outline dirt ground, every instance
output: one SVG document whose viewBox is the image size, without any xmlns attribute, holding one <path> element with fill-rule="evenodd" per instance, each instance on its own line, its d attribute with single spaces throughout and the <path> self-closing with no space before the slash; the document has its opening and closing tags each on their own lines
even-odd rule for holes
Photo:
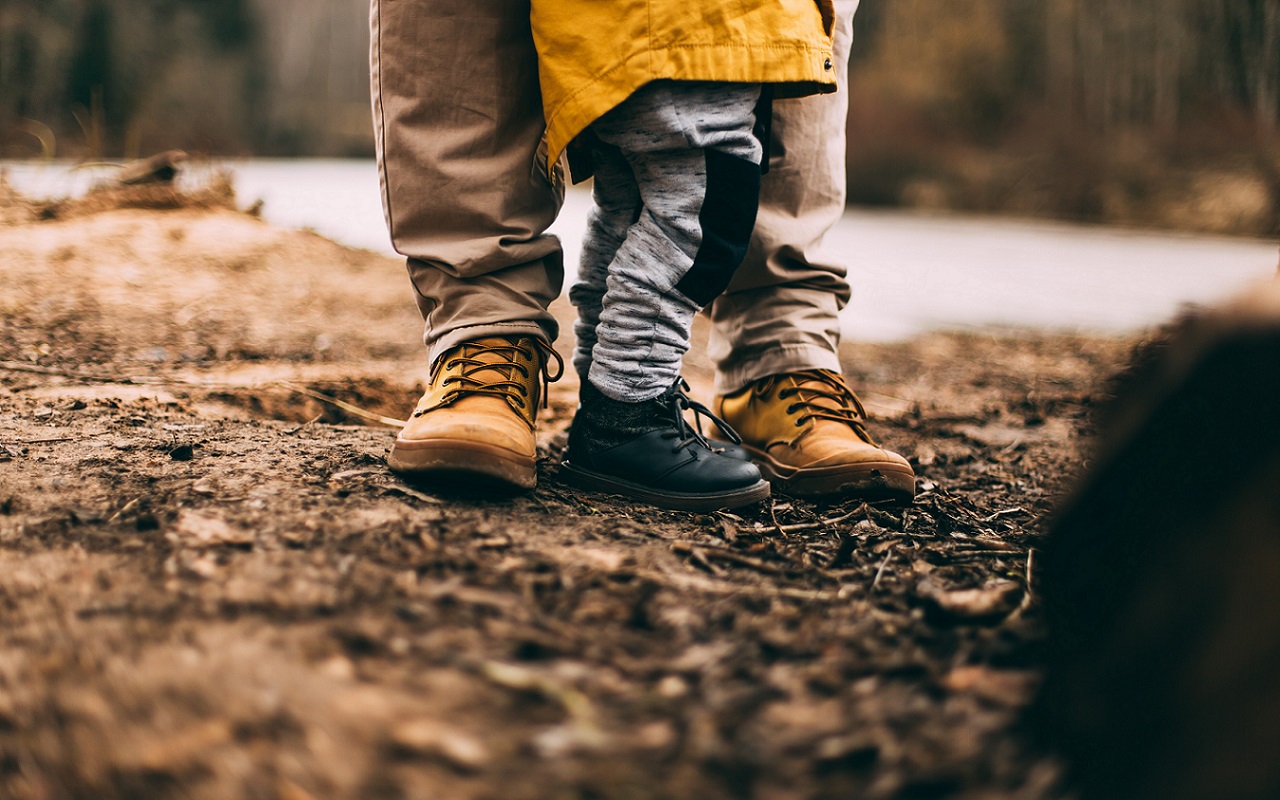
<svg viewBox="0 0 1280 800">
<path fill-rule="evenodd" d="M 1012 334 L 935 334 L 902 344 L 848 346 L 843 360 L 884 444 L 914 457 L 921 493 L 909 508 L 810 503 L 781 496 L 747 513 L 702 515 L 656 511 L 561 485 L 553 456 L 575 401 L 573 377 L 554 385 L 540 434 L 546 454 L 536 492 L 513 496 L 402 483 L 383 467 L 395 420 L 411 410 L 425 373 L 416 313 L 400 263 L 303 233 L 280 231 L 230 207 L 229 195 L 177 202 L 157 188 L 79 204 L 29 203 L 0 186 L 0 784 L 0 796 L 18 798 L 791 798 L 1061 798 L 1060 766 L 1018 723 L 1040 680 L 1044 643 L 1035 558 L 1046 516 L 1071 484 L 1105 380 L 1127 357 L 1132 341 Z M 694 354 L 688 368 L 697 396 L 710 401 L 708 363 Z"/>
</svg>

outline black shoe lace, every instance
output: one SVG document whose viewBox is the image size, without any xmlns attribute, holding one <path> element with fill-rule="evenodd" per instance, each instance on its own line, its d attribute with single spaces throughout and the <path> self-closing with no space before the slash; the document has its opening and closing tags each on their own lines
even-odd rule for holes
<svg viewBox="0 0 1280 800">
<path fill-rule="evenodd" d="M 471 395 L 495 396 L 521 405 L 527 396 L 527 390 L 523 384 L 513 379 L 495 380 L 475 378 L 478 373 L 489 370 L 516 370 L 526 379 L 529 375 L 529 369 L 515 359 L 519 356 L 533 361 L 535 353 L 525 345 L 530 342 L 543 357 L 539 369 L 541 408 L 548 407 L 549 384 L 558 380 L 563 376 L 564 362 L 560 355 L 546 343 L 535 338 L 498 344 L 483 344 L 469 343 L 447 353 L 437 360 L 433 371 L 443 368 L 449 370 L 462 366 L 461 372 L 444 380 L 440 386 L 459 385 L 455 392 L 455 398 Z M 483 360 L 481 356 L 497 354 L 500 360 Z M 552 375 L 551 366 L 554 362 L 555 371 Z"/>
<path fill-rule="evenodd" d="M 703 432 L 702 422 L 704 418 L 712 422 L 721 433 L 735 445 L 741 443 L 741 438 L 725 421 L 717 416 L 705 405 L 689 397 L 686 392 L 691 388 L 684 379 L 680 378 L 667 399 L 667 406 L 676 423 L 676 431 L 670 435 L 680 440 L 672 447 L 674 452 L 696 443 L 709 450 L 716 451 Z M 684 415 L 686 409 L 694 413 L 696 427 L 690 426 Z"/>
<path fill-rule="evenodd" d="M 812 419 L 825 419 L 849 425 L 858 436 L 869 443 L 873 443 L 865 425 L 867 413 L 860 400 L 838 374 L 823 370 L 814 370 L 789 375 L 799 384 L 779 391 L 779 399 L 796 398 L 786 409 L 788 414 L 799 414 L 796 423 L 797 427 Z M 767 383 L 762 390 L 767 392 L 774 384 Z M 782 376 L 766 379 L 771 382 Z"/>
</svg>

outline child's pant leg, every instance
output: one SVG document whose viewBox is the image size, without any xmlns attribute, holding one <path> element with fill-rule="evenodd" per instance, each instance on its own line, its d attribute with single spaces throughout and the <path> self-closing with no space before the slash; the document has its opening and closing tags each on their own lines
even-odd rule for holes
<svg viewBox="0 0 1280 800">
<path fill-rule="evenodd" d="M 581 380 L 587 380 L 599 321 L 602 298 L 605 292 L 609 267 L 626 238 L 629 229 L 638 219 L 642 209 L 641 197 L 632 168 L 617 148 L 605 145 L 599 145 L 593 149 L 594 180 L 593 189 L 594 206 L 589 214 L 587 229 L 583 244 L 577 281 L 570 287 L 569 300 L 579 311 L 574 327 L 576 342 L 572 362 Z"/>
<path fill-rule="evenodd" d="M 592 125 L 592 133 L 607 147 L 616 148 L 630 166 L 643 205 L 610 263 L 604 291 L 597 305 L 585 288 L 577 293 L 581 319 L 587 321 L 599 309 L 588 377 L 598 390 L 618 401 L 637 402 L 657 397 L 677 379 L 684 353 L 688 350 L 693 315 L 723 291 L 746 252 L 758 205 L 761 146 L 754 132 L 758 85 L 690 82 L 659 82 L 648 85 Z"/>
</svg>

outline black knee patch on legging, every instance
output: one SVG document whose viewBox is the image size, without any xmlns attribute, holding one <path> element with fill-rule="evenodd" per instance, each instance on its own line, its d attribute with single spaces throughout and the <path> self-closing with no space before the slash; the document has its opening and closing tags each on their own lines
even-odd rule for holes
<svg viewBox="0 0 1280 800">
<path fill-rule="evenodd" d="M 727 288 L 736 270 L 745 258 L 758 211 L 762 168 L 758 164 L 708 148 L 706 154 L 706 192 L 699 219 L 702 235 L 702 241 L 691 267 L 675 288 L 701 306 L 706 306 Z"/>
</svg>

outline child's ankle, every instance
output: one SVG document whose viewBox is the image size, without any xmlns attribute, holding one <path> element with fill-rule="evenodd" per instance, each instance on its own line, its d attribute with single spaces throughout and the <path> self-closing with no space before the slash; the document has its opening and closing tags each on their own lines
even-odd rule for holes
<svg viewBox="0 0 1280 800">
<path fill-rule="evenodd" d="M 605 394 L 587 380 L 582 382 L 580 390 L 580 407 L 574 419 L 574 431 L 585 437 L 594 450 L 622 443 L 654 430 L 670 427 L 670 413 L 664 400 L 672 390 L 665 392 L 657 398 L 633 402 L 628 402 L 614 399 Z"/>
</svg>

